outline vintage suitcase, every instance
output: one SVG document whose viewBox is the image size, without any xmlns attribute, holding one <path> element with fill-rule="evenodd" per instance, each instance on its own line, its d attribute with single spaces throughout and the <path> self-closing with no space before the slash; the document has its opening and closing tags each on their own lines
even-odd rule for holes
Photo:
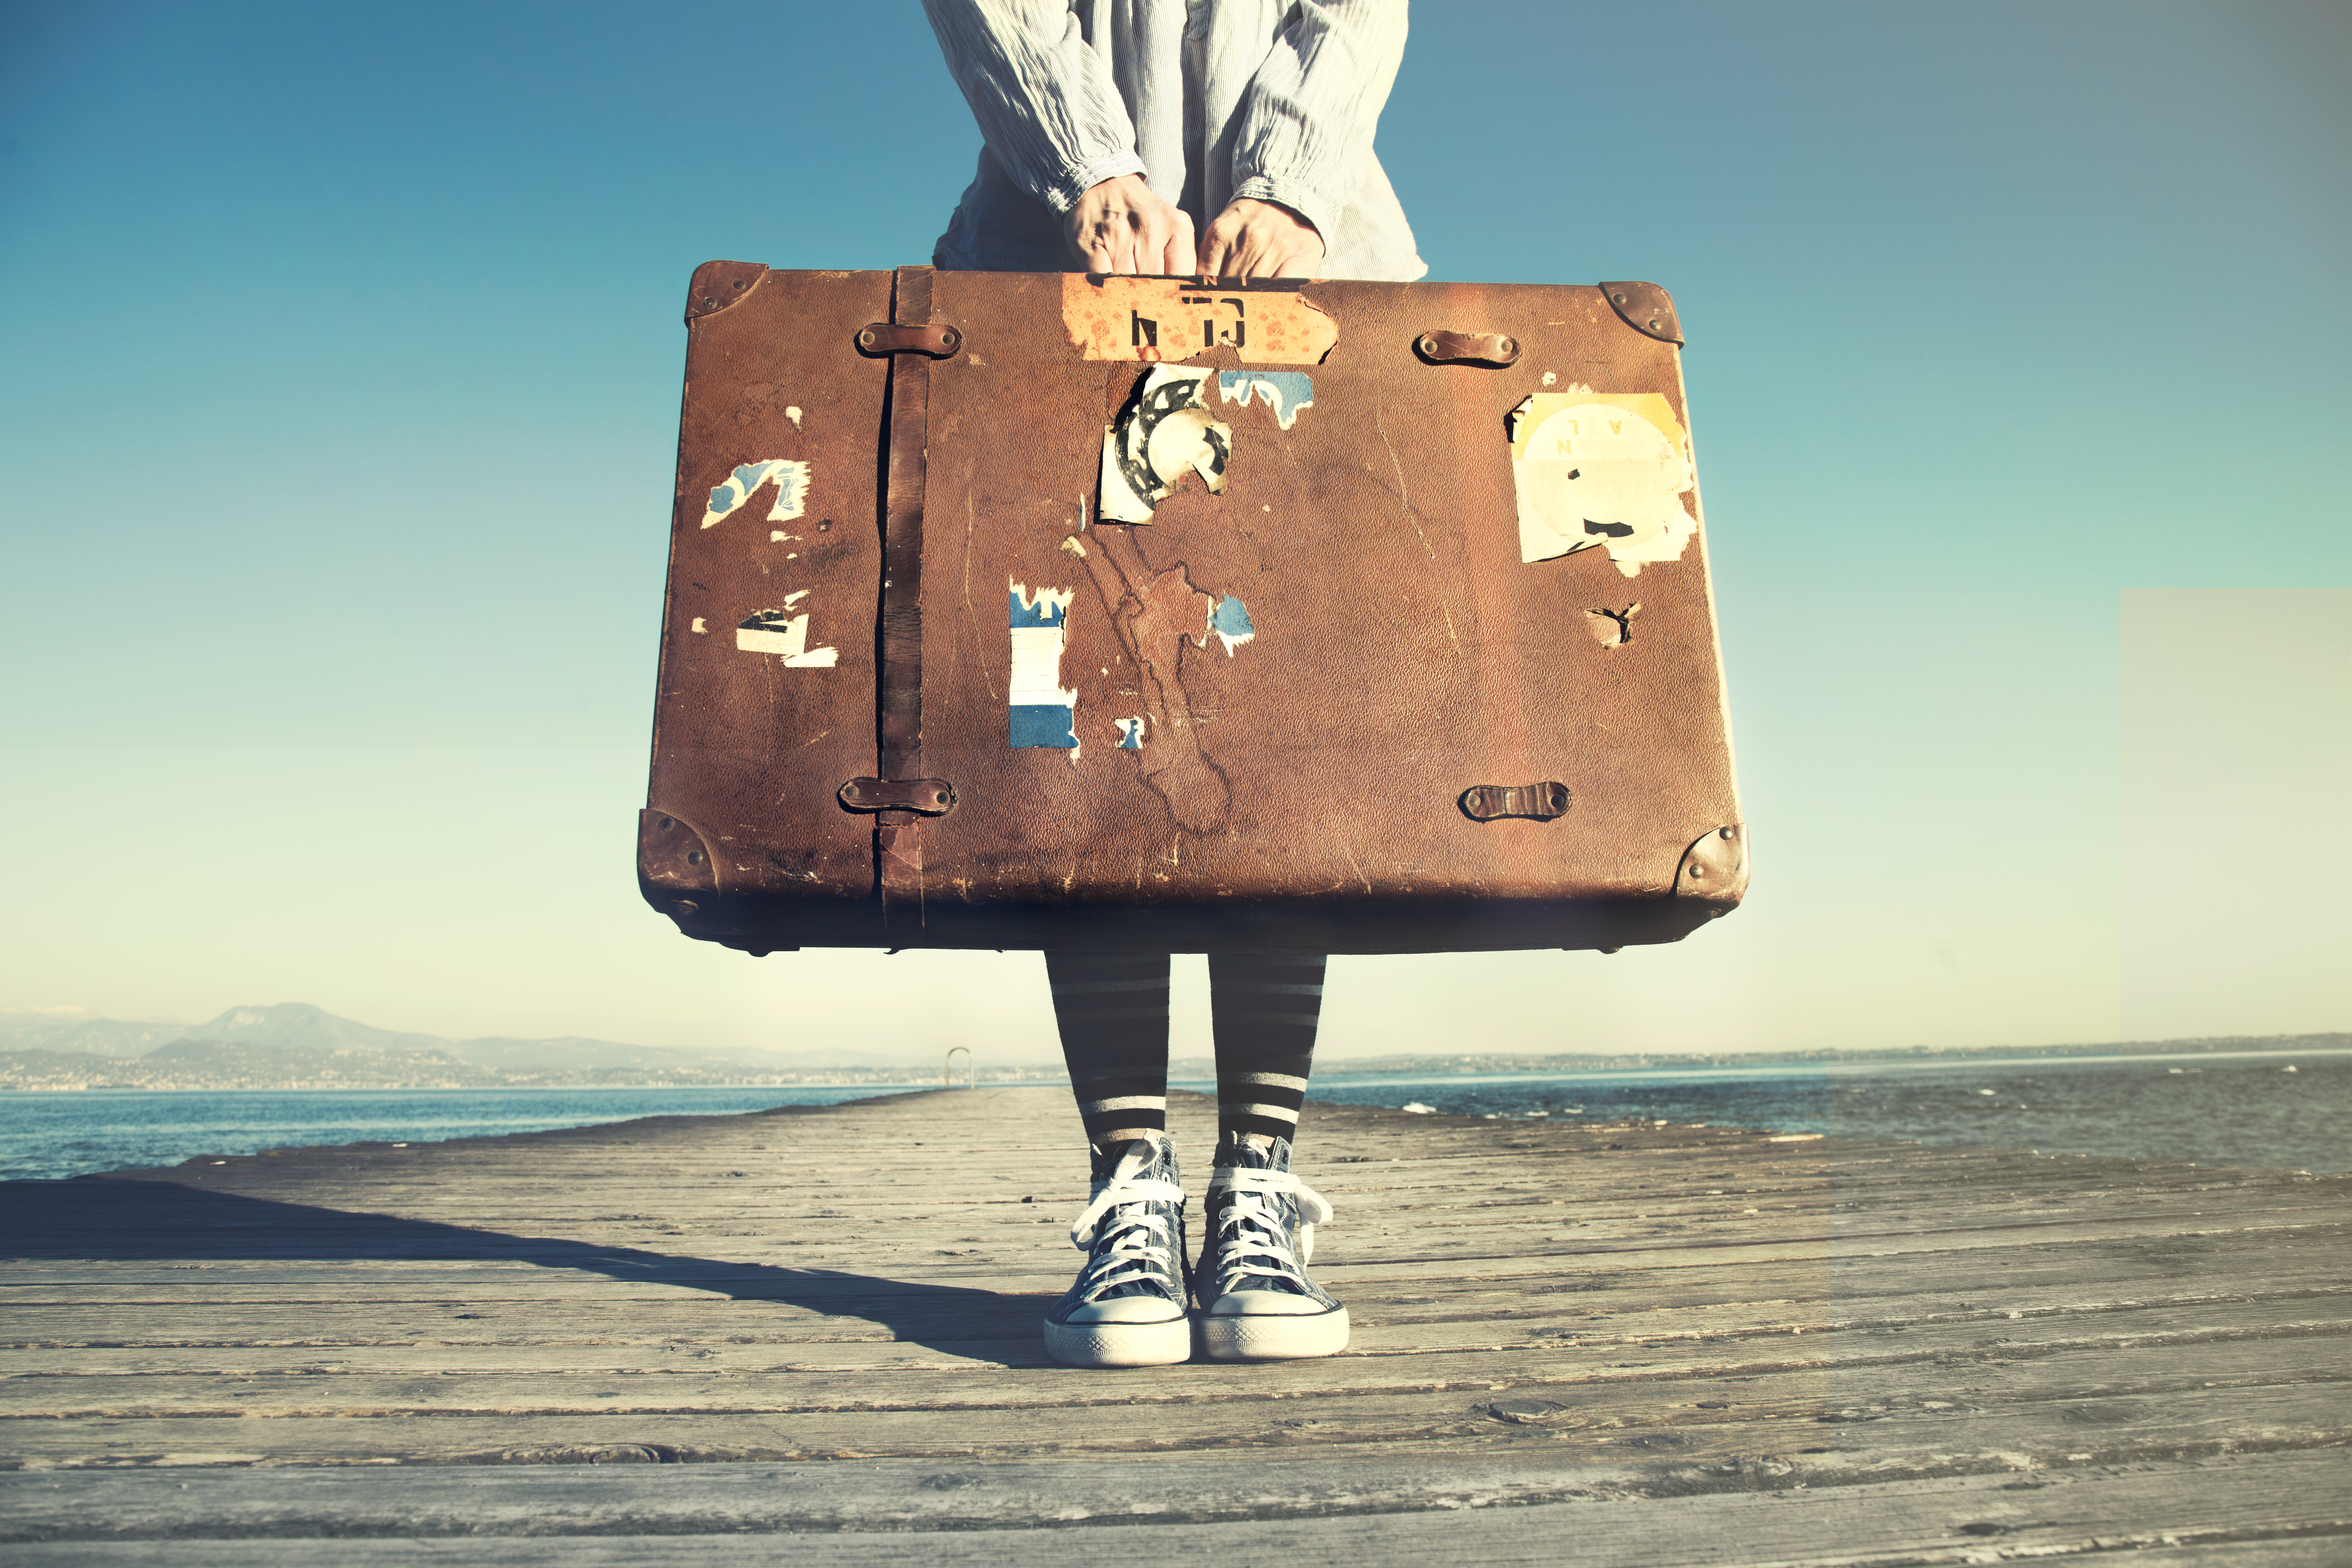
<svg viewBox="0 0 2352 1568">
<path fill-rule="evenodd" d="M 1354 952 L 1598 947 L 1674 941 L 1737 905 L 1748 878 L 1672 300 L 1656 286 L 1519 287 L 1343 281 L 1212 286 L 1180 279 L 937 272 L 791 272 L 713 261 L 694 275 L 677 484 L 648 802 L 638 837 L 641 890 L 687 934 L 756 952 L 806 945 Z"/>
</svg>

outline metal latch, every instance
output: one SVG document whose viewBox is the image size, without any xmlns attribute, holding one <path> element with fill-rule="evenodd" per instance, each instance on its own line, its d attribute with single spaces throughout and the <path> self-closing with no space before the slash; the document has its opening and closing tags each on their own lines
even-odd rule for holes
<svg viewBox="0 0 2352 1568">
<path fill-rule="evenodd" d="M 1415 351 L 1425 362 L 1437 364 L 1462 363 L 1500 367 L 1513 364 L 1520 355 L 1520 345 L 1515 339 L 1500 333 L 1472 333 L 1433 330 L 1421 334 L 1414 342 Z"/>
<path fill-rule="evenodd" d="M 1565 815 L 1572 801 L 1567 784 L 1549 781 L 1517 786 L 1479 785 L 1465 791 L 1458 803 L 1465 815 L 1479 822 L 1515 817 L 1549 821 Z"/>
<path fill-rule="evenodd" d="M 860 353 L 871 357 L 882 357 L 902 353 L 915 353 L 933 358 L 950 357 L 960 351 L 961 341 L 960 331 L 952 327 L 934 324 L 907 325 L 876 322 L 860 329 L 855 341 Z"/>
<path fill-rule="evenodd" d="M 845 783 L 837 791 L 837 798 L 845 810 L 866 814 L 902 809 L 929 816 L 943 816 L 954 807 L 957 798 L 952 786 L 947 781 L 937 779 L 890 781 L 863 776 Z"/>
</svg>

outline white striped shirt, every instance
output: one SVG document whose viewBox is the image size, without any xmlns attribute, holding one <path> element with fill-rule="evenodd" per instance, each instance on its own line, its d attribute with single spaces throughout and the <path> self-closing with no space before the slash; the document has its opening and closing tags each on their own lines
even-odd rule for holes
<svg viewBox="0 0 2352 1568">
<path fill-rule="evenodd" d="M 1075 267 L 1061 219 L 1090 185 L 1122 174 L 1141 174 L 1155 193 L 1185 209 L 1201 233 L 1232 199 L 1256 198 L 1288 206 L 1315 225 L 1325 243 L 1324 277 L 1411 280 L 1426 273 L 1406 219 L 1371 145 L 1378 120 L 1401 60 L 1407 30 L 1406 0 L 923 0 L 950 71 L 972 109 L 984 140 L 978 172 L 933 254 L 941 268 L 1058 271 Z"/>
</svg>

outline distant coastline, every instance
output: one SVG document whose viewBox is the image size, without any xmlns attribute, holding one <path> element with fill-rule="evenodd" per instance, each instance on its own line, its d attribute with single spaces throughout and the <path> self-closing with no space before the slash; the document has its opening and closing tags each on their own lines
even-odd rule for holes
<svg viewBox="0 0 2352 1568">
<path fill-rule="evenodd" d="M 374 1029 L 299 1003 L 234 1010 L 205 1025 L 182 1026 L 89 1019 L 11 1029 L 0 1019 L 0 1092 L 336 1090 L 710 1087 L 909 1087 L 940 1080 L 936 1058 L 875 1053 L 698 1051 L 580 1039 L 455 1041 Z M 1319 1063 L 1327 1079 L 1696 1071 L 1785 1067 L 2189 1056 L 2244 1052 L 2327 1054 L 2352 1052 L 2352 1032 L 2073 1044 L 1700 1053 L 1486 1052 L 1389 1055 Z M 978 1065 L 976 1082 L 997 1085 L 1061 1081 L 1057 1062 Z M 1213 1060 L 1198 1056 L 1171 1062 L 1171 1079 L 1194 1082 L 1213 1078 Z"/>
<path fill-rule="evenodd" d="M 2331 1033 L 2031 1046 L 1927 1047 L 1700 1053 L 1463 1053 L 1387 1056 L 1318 1064 L 1322 1072 L 1352 1076 L 1396 1076 L 1410 1073 L 1490 1074 L 1612 1072 L 1784 1066 L 1814 1063 L 1832 1065 L 1998 1059 L 2097 1058 L 2252 1052 L 2331 1054 L 2352 1052 L 2352 1033 Z"/>
</svg>

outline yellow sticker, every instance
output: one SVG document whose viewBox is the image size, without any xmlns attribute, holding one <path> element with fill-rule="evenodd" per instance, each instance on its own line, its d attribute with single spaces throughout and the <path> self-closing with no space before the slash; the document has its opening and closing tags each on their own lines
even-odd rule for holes
<svg viewBox="0 0 2352 1568">
<path fill-rule="evenodd" d="M 1337 342 L 1337 323 L 1296 291 L 1286 289 L 1219 289 L 1185 279 L 1065 274 L 1062 309 L 1069 338 L 1087 360 L 1138 362 L 1182 361 L 1216 347 L 1230 347 L 1249 364 L 1318 364 Z"/>
<path fill-rule="evenodd" d="M 1510 415 L 1510 448 L 1523 561 L 1532 563 L 1593 548 L 1603 548 L 1625 576 L 1635 575 L 1643 563 L 1679 559 L 1697 521 L 1681 500 L 1696 484 L 1685 433 L 1662 394 L 1538 393 L 1525 399 Z"/>
</svg>

